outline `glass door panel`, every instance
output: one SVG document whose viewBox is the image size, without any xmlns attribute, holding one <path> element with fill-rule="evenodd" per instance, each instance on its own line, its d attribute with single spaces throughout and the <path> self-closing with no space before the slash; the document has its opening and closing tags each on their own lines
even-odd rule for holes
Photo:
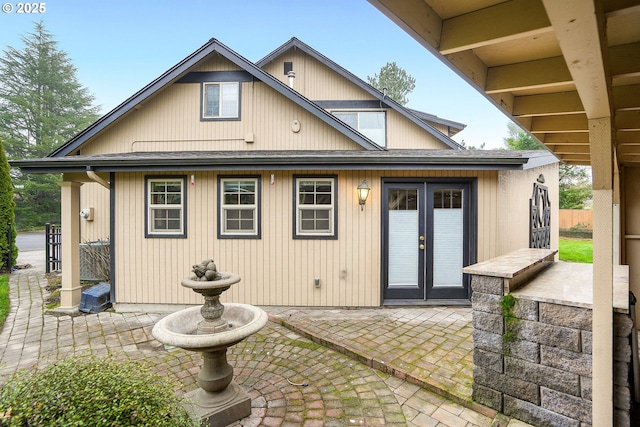
<svg viewBox="0 0 640 427">
<path fill-rule="evenodd" d="M 469 297 L 467 279 L 462 273 L 462 268 L 468 264 L 468 253 L 465 249 L 468 245 L 468 219 L 469 191 L 468 184 L 434 184 L 428 184 L 427 195 L 429 199 L 428 208 L 428 222 L 430 250 L 428 254 L 427 265 L 427 299 L 463 299 Z"/>
<path fill-rule="evenodd" d="M 389 217 L 388 225 L 389 247 L 388 274 L 388 287 L 419 287 L 419 276 L 418 272 L 419 264 L 419 247 L 418 243 L 419 227 L 418 196 L 418 191 L 414 189 L 410 190 L 404 189 L 400 190 L 391 190 L 388 197 Z"/>
<path fill-rule="evenodd" d="M 463 278 L 461 270 L 463 265 L 464 231 L 463 205 L 462 201 L 463 191 L 459 189 L 436 189 L 433 192 L 434 205 L 433 212 L 433 274 L 433 287 L 463 286 Z"/>
<path fill-rule="evenodd" d="M 396 298 L 407 299 L 424 298 L 424 231 L 425 217 L 424 208 L 425 204 L 424 191 L 424 184 L 387 184 L 384 189 L 385 215 L 383 252 L 384 256 L 384 298 Z"/>
</svg>

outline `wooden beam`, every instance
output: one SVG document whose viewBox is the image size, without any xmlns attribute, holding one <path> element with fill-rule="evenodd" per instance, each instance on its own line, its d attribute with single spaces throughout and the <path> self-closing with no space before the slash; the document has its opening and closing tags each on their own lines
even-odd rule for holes
<svg viewBox="0 0 640 427">
<path fill-rule="evenodd" d="M 640 142 L 640 131 L 626 131 L 618 130 L 616 133 L 616 141 L 618 144 L 623 143 L 635 143 Z"/>
<path fill-rule="evenodd" d="M 548 116 L 534 117 L 532 121 L 531 132 L 536 133 L 555 133 L 578 132 L 583 132 L 588 129 L 588 122 L 586 116 L 582 114 L 573 114 L 575 115 L 555 116 Z"/>
<path fill-rule="evenodd" d="M 577 113 L 584 113 L 584 109 L 577 92 L 565 92 L 539 95 L 519 96 L 515 97 L 513 103 L 513 116 L 554 115 Z"/>
<path fill-rule="evenodd" d="M 590 166 L 590 160 L 584 161 L 586 160 L 567 160 L 561 159 L 565 164 L 579 166 Z"/>
<path fill-rule="evenodd" d="M 513 117 L 514 121 L 522 127 L 522 128 L 527 130 L 531 132 L 532 121 L 532 117 Z"/>
<path fill-rule="evenodd" d="M 638 5 L 637 0 L 608 0 L 604 5 L 605 12 L 608 18 L 612 16 L 616 16 L 621 14 L 632 13 L 640 8 L 640 5 Z"/>
<path fill-rule="evenodd" d="M 621 110 L 630 109 L 640 109 L 640 85 L 628 85 L 624 86 L 613 86 L 613 102 L 614 106 L 617 111 Z"/>
<path fill-rule="evenodd" d="M 634 167 L 638 167 L 639 162 L 640 164 L 640 160 L 636 157 L 627 155 L 622 155 L 618 157 L 618 161 L 621 165 Z"/>
<path fill-rule="evenodd" d="M 563 56 L 549 58 L 507 65 L 489 68 L 487 72 L 487 80 L 485 92 L 490 93 L 506 92 L 545 87 L 549 87 L 561 85 L 565 85 L 572 82 L 572 78 Z"/>
<path fill-rule="evenodd" d="M 589 154 L 572 154 L 570 155 L 561 155 L 559 156 L 562 161 L 569 164 L 589 165 L 591 160 L 591 158 Z"/>
<path fill-rule="evenodd" d="M 583 132 L 557 133 L 552 133 L 546 134 L 545 140 L 545 144 L 552 144 L 556 143 L 565 144 L 569 144 L 573 143 L 580 144 L 589 144 L 589 135 L 587 131 Z"/>
<path fill-rule="evenodd" d="M 588 144 L 584 145 L 555 145 L 551 146 L 547 145 L 551 150 L 555 154 L 565 154 L 569 155 L 578 154 L 590 154 L 590 147 Z"/>
<path fill-rule="evenodd" d="M 596 4 L 601 5 L 601 2 L 586 2 L 582 0 L 542 0 L 554 30 L 564 57 L 588 118 L 592 119 L 612 116 L 609 71 L 606 67 L 608 53 L 607 49 L 604 10 L 596 8 Z"/>
<path fill-rule="evenodd" d="M 513 94 L 509 92 L 500 92 L 502 93 L 488 94 L 489 97 L 494 100 L 495 104 L 497 105 L 510 115 L 513 115 L 514 103 L 515 98 Z"/>
<path fill-rule="evenodd" d="M 370 3 L 429 50 L 436 55 L 440 42 L 440 37 L 442 30 L 442 20 L 436 12 L 423 0 L 404 0 L 400 1 L 390 0 L 368 0 Z"/>
<path fill-rule="evenodd" d="M 570 143 L 554 142 L 552 143 L 545 143 L 549 148 L 554 149 L 557 147 L 576 147 L 577 149 L 580 147 L 589 147 L 589 143 Z M 552 134 L 547 134 L 550 135 L 554 135 Z"/>
<path fill-rule="evenodd" d="M 619 78 L 624 77 L 636 76 L 640 75 L 640 67 L 639 63 L 640 59 L 640 43 L 630 43 L 630 44 L 615 46 L 609 48 L 609 56 L 612 76 L 614 81 Z"/>
<path fill-rule="evenodd" d="M 619 154 L 623 154 L 631 156 L 640 156 L 640 145 L 622 144 L 618 144 L 617 149 Z"/>
<path fill-rule="evenodd" d="M 551 26 L 545 10 L 539 0 L 512 0 L 448 19 L 443 22 L 441 39 L 439 50 L 443 55 L 469 50 L 487 45 L 539 34 L 551 31 Z"/>
<path fill-rule="evenodd" d="M 640 110 L 625 110 L 623 111 L 619 111 L 615 113 L 615 124 L 616 130 L 633 130 L 635 131 L 640 130 Z"/>
<path fill-rule="evenodd" d="M 453 66 L 452 69 L 463 77 L 468 82 L 473 86 L 481 93 L 483 92 L 486 85 L 487 71 L 486 65 L 477 57 L 473 51 L 466 51 L 445 56 L 447 61 Z"/>
</svg>

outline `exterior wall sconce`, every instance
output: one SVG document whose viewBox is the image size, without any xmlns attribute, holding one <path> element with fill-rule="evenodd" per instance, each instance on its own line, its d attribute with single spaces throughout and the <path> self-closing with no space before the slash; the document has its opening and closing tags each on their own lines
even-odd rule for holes
<svg viewBox="0 0 640 427">
<path fill-rule="evenodd" d="M 363 211 L 365 203 L 368 197 L 370 191 L 370 187 L 368 185 L 366 181 L 366 179 L 365 179 L 358 185 L 357 190 L 358 198 L 361 209 L 361 211 Z"/>
</svg>

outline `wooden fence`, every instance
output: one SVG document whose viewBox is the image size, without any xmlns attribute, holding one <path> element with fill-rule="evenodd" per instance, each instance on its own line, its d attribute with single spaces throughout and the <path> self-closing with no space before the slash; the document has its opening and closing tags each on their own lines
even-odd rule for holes
<svg viewBox="0 0 640 427">
<path fill-rule="evenodd" d="M 560 209 L 559 216 L 559 229 L 564 230 L 572 228 L 577 226 L 589 230 L 593 230 L 593 226 L 592 211 L 590 210 L 564 209 Z"/>
</svg>

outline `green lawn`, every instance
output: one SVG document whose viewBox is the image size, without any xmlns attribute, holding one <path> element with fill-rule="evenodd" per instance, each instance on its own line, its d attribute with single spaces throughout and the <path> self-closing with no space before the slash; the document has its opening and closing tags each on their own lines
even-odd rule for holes
<svg viewBox="0 0 640 427">
<path fill-rule="evenodd" d="M 561 238 L 559 242 L 559 256 L 560 260 L 571 262 L 586 263 L 592 263 L 593 245 L 592 240 L 580 239 L 575 239 Z"/>
<path fill-rule="evenodd" d="M 9 276 L 7 275 L 0 275 L 0 329 L 4 323 L 6 317 L 7 317 L 9 310 L 8 280 Z"/>
</svg>

